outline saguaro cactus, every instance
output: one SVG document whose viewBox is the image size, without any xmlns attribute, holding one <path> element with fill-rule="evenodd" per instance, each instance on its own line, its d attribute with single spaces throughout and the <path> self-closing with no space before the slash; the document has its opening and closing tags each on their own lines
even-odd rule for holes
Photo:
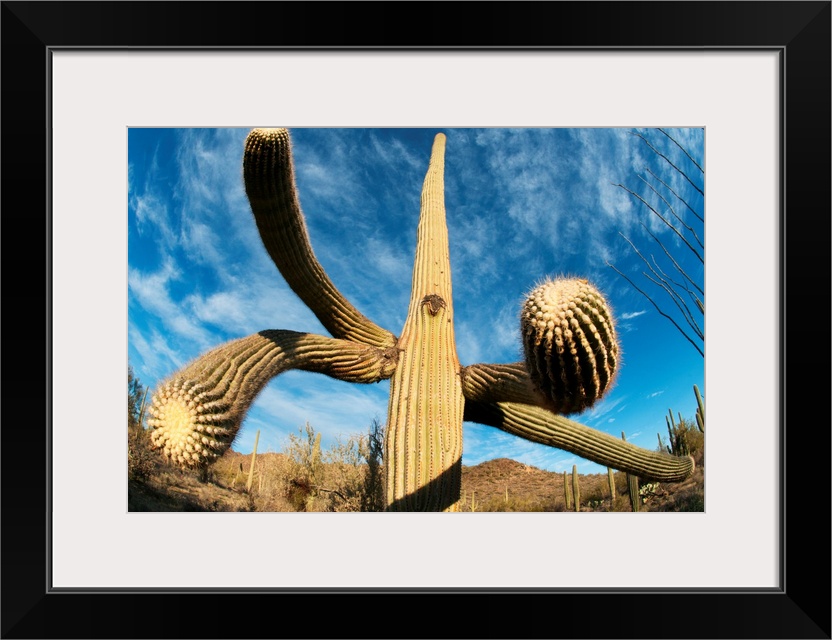
<svg viewBox="0 0 832 640">
<path fill-rule="evenodd" d="M 697 402 L 696 419 L 699 430 L 704 434 L 704 403 L 699 389 L 697 385 L 693 385 L 693 387 Z"/>
<path fill-rule="evenodd" d="M 563 473 L 563 481 L 564 495 L 565 509 L 568 511 L 572 510 L 572 495 L 569 481 L 566 470 Z"/>
<path fill-rule="evenodd" d="M 614 503 L 616 496 L 616 488 L 613 470 L 608 467 L 607 469 L 608 477 L 608 481 L 610 492 L 612 502 Z"/>
<path fill-rule="evenodd" d="M 408 314 L 398 337 L 362 315 L 334 286 L 313 253 L 295 186 L 291 142 L 287 129 L 253 129 L 246 139 L 243 166 L 245 188 L 257 227 L 267 251 L 293 291 L 309 306 L 332 337 L 282 330 L 268 330 L 221 345 L 192 362 L 158 386 L 150 410 L 153 442 L 173 463 L 200 468 L 211 463 L 231 445 L 253 400 L 271 379 L 289 369 L 305 370 L 360 384 L 391 379 L 384 448 L 385 498 L 387 510 L 424 511 L 459 511 L 463 420 L 478 422 L 536 442 L 559 448 L 606 466 L 665 482 L 682 480 L 693 472 L 693 459 L 659 454 L 627 443 L 557 414 L 578 412 L 592 405 L 609 389 L 617 372 L 618 344 L 611 312 L 602 294 L 585 279 L 548 279 L 528 295 L 521 316 L 520 327 L 525 349 L 523 363 L 460 365 L 456 350 L 451 272 L 444 200 L 444 133 L 435 137 L 423 189 Z"/>
<path fill-rule="evenodd" d="M 577 465 L 573 465 L 572 472 L 573 495 L 574 499 L 574 508 L 576 512 L 580 512 L 580 508 L 581 496 L 580 491 L 579 478 L 577 470 Z"/>
</svg>

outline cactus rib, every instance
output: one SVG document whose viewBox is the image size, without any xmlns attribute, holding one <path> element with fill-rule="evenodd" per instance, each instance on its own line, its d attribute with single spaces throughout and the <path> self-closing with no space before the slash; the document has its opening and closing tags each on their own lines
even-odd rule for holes
<svg viewBox="0 0 832 640">
<path fill-rule="evenodd" d="M 388 331 L 376 325 L 355 309 L 333 284 L 313 253 L 295 185 L 294 166 L 289 135 L 287 129 L 253 129 L 246 139 L 243 166 L 245 188 L 261 238 L 270 256 L 290 287 L 306 304 L 334 337 L 370 345 L 383 349 L 394 347 L 397 338 Z"/>
</svg>

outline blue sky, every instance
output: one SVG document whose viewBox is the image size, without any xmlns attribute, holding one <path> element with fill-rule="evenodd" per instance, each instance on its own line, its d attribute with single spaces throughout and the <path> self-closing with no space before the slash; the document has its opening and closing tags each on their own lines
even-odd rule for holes
<svg viewBox="0 0 832 640">
<path fill-rule="evenodd" d="M 365 316 L 398 336 L 407 312 L 421 189 L 435 133 L 446 133 L 445 198 L 449 232 L 457 346 L 462 365 L 521 361 L 518 311 L 526 293 L 546 276 L 565 275 L 587 278 L 606 294 L 615 314 L 623 356 L 615 386 L 598 404 L 572 419 L 654 450 L 658 433 L 667 436 L 664 416 L 670 408 L 688 418 L 695 413 L 694 383 L 704 394 L 704 358 L 654 306 L 606 263 L 614 264 L 681 324 L 681 317 L 669 299 L 641 274 L 647 268 L 622 234 L 677 282 L 681 280 L 655 239 L 660 240 L 690 277 L 704 289 L 704 265 L 650 209 L 618 184 L 637 193 L 661 214 L 673 220 L 670 208 L 704 241 L 703 225 L 679 198 L 704 218 L 704 196 L 667 162 L 672 162 L 703 192 L 704 134 L 699 128 L 633 129 L 622 128 L 569 129 L 291 128 L 298 189 L 313 249 L 335 285 Z M 248 129 L 132 128 L 128 135 L 128 358 L 139 380 L 151 388 L 184 364 L 220 343 L 265 329 L 288 329 L 328 335 L 319 322 L 284 282 L 262 245 L 242 185 L 242 153 Z M 248 453 L 260 429 L 259 451 L 278 451 L 307 422 L 322 433 L 324 449 L 341 437 L 366 431 L 373 419 L 385 422 L 389 382 L 358 386 L 311 373 L 290 371 L 274 379 L 257 398 L 232 448 Z M 602 473 L 605 469 L 570 453 L 525 441 L 490 427 L 465 422 L 463 465 L 505 456 L 546 470 Z"/>
</svg>

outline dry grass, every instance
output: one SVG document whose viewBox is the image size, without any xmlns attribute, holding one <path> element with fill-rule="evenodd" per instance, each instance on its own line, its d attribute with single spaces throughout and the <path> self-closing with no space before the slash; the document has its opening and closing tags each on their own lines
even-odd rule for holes
<svg viewBox="0 0 832 640">
<path fill-rule="evenodd" d="M 360 488 L 367 466 L 328 462 L 321 463 L 320 477 L 313 481 L 284 453 L 257 454 L 251 492 L 245 491 L 252 456 L 229 451 L 205 474 L 171 468 L 153 453 L 151 466 L 146 477 L 129 479 L 129 511 L 248 511 L 271 512 L 314 511 L 324 512 L 361 510 Z M 562 473 L 549 472 L 508 459 L 502 458 L 462 469 L 462 511 L 495 512 L 544 512 L 565 511 Z M 704 511 L 704 468 L 699 464 L 693 476 L 682 483 L 662 483 L 645 489 L 642 482 L 642 511 Z M 611 501 L 607 474 L 580 475 L 581 511 L 631 511 L 625 473 L 615 472 L 617 500 Z M 566 477 L 571 485 L 571 473 Z"/>
</svg>

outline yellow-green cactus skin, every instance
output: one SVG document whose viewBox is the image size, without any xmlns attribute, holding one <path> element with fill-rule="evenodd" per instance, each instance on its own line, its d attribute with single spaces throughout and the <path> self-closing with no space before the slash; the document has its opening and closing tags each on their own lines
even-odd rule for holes
<svg viewBox="0 0 832 640">
<path fill-rule="evenodd" d="M 387 511 L 458 511 L 460 507 L 463 420 L 478 422 L 528 440 L 563 449 L 597 463 L 648 479 L 670 482 L 684 479 L 693 472 L 693 459 L 645 450 L 562 416 L 591 407 L 611 388 L 621 359 L 612 314 L 602 294 L 584 279 L 547 280 L 530 293 L 521 311 L 521 333 L 526 353 L 522 363 L 461 365 L 457 357 L 448 235 L 444 198 L 445 134 L 436 134 L 423 186 L 408 314 L 398 337 L 361 314 L 338 290 L 313 254 L 295 184 L 291 139 L 287 129 L 253 129 L 246 139 L 243 160 L 244 187 L 264 246 L 284 279 L 320 320 L 332 337 L 284 330 L 268 330 L 221 345 L 183 367 L 157 386 L 150 409 L 153 444 L 174 464 L 200 469 L 212 463 L 231 446 L 254 399 L 271 380 L 286 370 L 304 370 L 359 384 L 391 379 L 384 447 L 385 501 Z"/>
</svg>

